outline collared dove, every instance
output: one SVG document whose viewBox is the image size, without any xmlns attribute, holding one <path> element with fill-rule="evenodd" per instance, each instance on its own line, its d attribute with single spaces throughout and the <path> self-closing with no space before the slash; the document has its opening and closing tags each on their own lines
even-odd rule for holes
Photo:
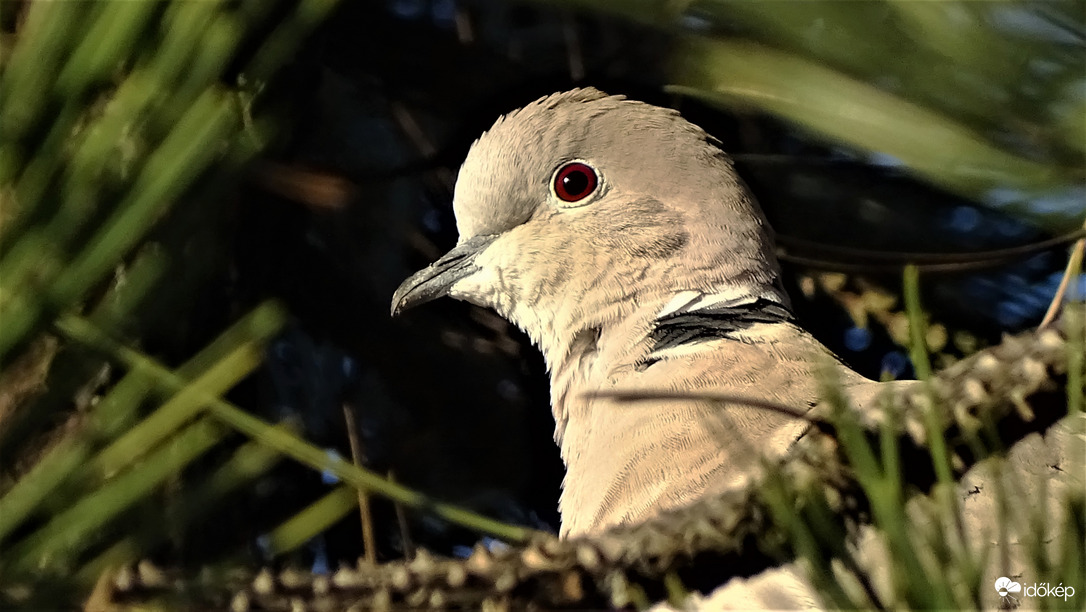
<svg viewBox="0 0 1086 612">
<path fill-rule="evenodd" d="M 872 404 L 882 386 L 853 372 L 793 321 L 774 252 L 771 232 L 760 210 L 715 140 L 674 111 L 585 88 L 547 96 L 503 117 L 473 145 L 459 173 L 453 203 L 460 239 L 452 251 L 405 281 L 393 295 L 392 314 L 445 295 L 493 309 L 524 330 L 542 351 L 549 369 L 556 440 L 567 469 L 560 504 L 563 537 L 590 534 L 618 524 L 639 521 L 746 481 L 760 465 L 759 456 L 779 458 L 805 429 L 802 420 L 740 402 L 724 404 L 683 399 L 620 403 L 599 392 L 644 390 L 684 393 L 721 393 L 763 399 L 804 411 L 818 402 L 820 381 L 830 371 L 856 410 Z M 766 592 L 780 592 L 782 579 L 799 599 L 760 599 L 764 605 L 797 605 L 813 603 L 792 571 L 773 575 Z"/>
</svg>

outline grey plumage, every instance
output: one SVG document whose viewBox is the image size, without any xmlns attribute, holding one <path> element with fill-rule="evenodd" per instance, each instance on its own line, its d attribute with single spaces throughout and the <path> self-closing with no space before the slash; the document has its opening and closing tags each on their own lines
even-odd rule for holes
<svg viewBox="0 0 1086 612">
<path fill-rule="evenodd" d="M 461 247 L 471 245 L 470 270 L 445 286 L 448 295 L 494 309 L 524 329 L 545 355 L 550 372 L 555 435 L 568 469 L 561 504 L 564 535 L 582 533 L 645 517 L 741 481 L 758 462 L 744 447 L 781 452 L 803 427 L 801 422 L 749 406 L 680 401 L 647 404 L 585 399 L 585 393 L 621 389 L 737 392 L 787 403 L 803 411 L 817 399 L 815 369 L 833 361 L 827 350 L 790 321 L 768 226 L 726 156 L 705 132 L 668 110 L 587 89 L 548 96 L 501 119 L 474 144 L 461 169 L 454 198 Z M 582 160 L 598 172 L 600 187 L 584 201 L 569 205 L 555 196 L 551 184 L 556 168 L 571 160 Z M 404 283 L 395 304 L 431 287 L 429 271 Z M 677 342 L 666 337 L 685 318 L 693 329 Z M 863 384 L 861 377 L 842 367 L 845 384 Z M 464 266 L 466 258 L 454 248 L 456 265 Z M 681 166 L 660 163 L 661 159 L 680 160 Z"/>
<path fill-rule="evenodd" d="M 758 456 L 779 457 L 804 430 L 803 421 L 742 403 L 724 404 L 682 399 L 627 403 L 591 396 L 606 391 L 716 392 L 759 398 L 806 411 L 818 401 L 819 378 L 829 372 L 860 411 L 875 401 L 882 386 L 851 371 L 791 319 L 767 222 L 727 158 L 710 136 L 672 111 L 585 88 L 544 97 L 502 118 L 473 145 L 459 173 L 454 199 L 460 242 L 448 255 L 403 283 L 393 298 L 393 312 L 445 295 L 494 309 L 527 332 L 544 354 L 550 373 L 555 433 L 567 470 L 560 504 L 563 536 L 590 533 L 621 523 L 638 521 L 746 481 L 759 468 Z M 556 192 L 557 171 L 579 162 L 593 169 L 599 182 L 581 199 L 566 201 Z"/>
</svg>

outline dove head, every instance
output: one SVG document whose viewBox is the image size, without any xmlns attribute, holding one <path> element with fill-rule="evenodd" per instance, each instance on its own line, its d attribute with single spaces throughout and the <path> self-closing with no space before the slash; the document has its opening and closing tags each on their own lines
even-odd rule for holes
<svg viewBox="0 0 1086 612">
<path fill-rule="evenodd" d="M 646 327 L 665 310 L 699 303 L 710 304 L 767 298 L 786 306 L 767 223 L 726 156 L 705 132 L 672 111 L 588 88 L 546 96 L 498 120 L 472 147 L 459 172 L 453 203 L 459 234 L 458 245 L 438 261 L 405 281 L 394 295 L 393 312 L 445 295 L 492 308 L 525 330 L 546 355 L 549 364 L 566 355 L 582 331 L 598 333 L 619 322 L 638 320 Z"/>
</svg>

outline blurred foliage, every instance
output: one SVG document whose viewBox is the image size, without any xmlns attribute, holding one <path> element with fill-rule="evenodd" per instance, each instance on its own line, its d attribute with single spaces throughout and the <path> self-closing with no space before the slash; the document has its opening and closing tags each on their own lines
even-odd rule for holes
<svg viewBox="0 0 1086 612">
<path fill-rule="evenodd" d="M 827 140 L 891 158 L 937 186 L 1032 221 L 1051 230 L 1064 232 L 1081 227 L 1086 200 L 1082 156 L 1086 148 L 1086 26 L 1082 2 L 950 2 L 814 0 L 761 3 L 727 0 L 603 2 L 569 0 L 569 4 L 601 11 L 612 11 L 648 24 L 669 28 L 685 35 L 674 56 L 673 90 L 733 109 L 754 109 L 784 118 Z"/>
<path fill-rule="evenodd" d="M 197 295 L 229 264 L 225 254 L 230 215 L 221 210 L 230 188 L 245 176 L 250 161 L 275 138 L 284 107 L 264 94 L 276 72 L 337 3 L 333 0 L 266 2 L 29 2 L 3 2 L 4 45 L 0 77 L 0 322 L 0 418 L 0 600 L 9 605 L 52 608 L 77 601 L 105 572 L 148 554 L 168 541 L 182 550 L 187 536 L 204 530 L 233 491 L 254 486 L 284 455 L 361 490 L 370 490 L 455 523 L 517 542 L 528 532 L 422 496 L 293 435 L 299 425 L 286 419 L 275 427 L 220 398 L 263 365 L 267 345 L 283 332 L 288 316 L 276 302 L 263 302 L 180 366 L 173 369 L 135 347 L 148 344 L 167 354 L 184 354 L 203 341 L 209 321 L 199 321 Z M 329 523 L 310 519 L 305 509 L 270 534 L 266 557 L 286 552 L 319 535 Z M 244 531 L 211 549 L 214 555 L 233 555 L 248 545 Z M 253 440 L 239 443 L 233 431 Z"/>
<path fill-rule="evenodd" d="M 322 408 L 341 409 L 338 392 L 361 376 L 343 373 L 351 359 L 295 330 L 287 320 L 301 316 L 345 346 L 379 348 L 377 373 L 410 391 L 399 400 L 453 413 L 439 380 L 419 381 L 421 369 L 437 364 L 473 398 L 486 386 L 509 420 L 528 402 L 515 380 L 528 369 L 519 361 L 521 348 L 499 320 L 474 312 L 475 333 L 443 327 L 438 341 L 410 353 L 401 348 L 434 332 L 342 323 L 384 314 L 405 241 L 424 252 L 434 245 L 402 228 L 417 224 L 417 194 L 394 179 L 423 184 L 444 209 L 453 173 L 459 152 L 440 143 L 469 139 L 498 113 L 561 86 L 616 77 L 577 53 L 607 54 L 650 93 L 662 85 L 738 115 L 774 115 L 837 152 L 912 175 L 965 202 L 1025 220 L 1053 233 L 1082 225 L 1086 139 L 1086 19 L 1081 2 L 810 2 L 564 0 L 587 16 L 618 15 L 621 25 L 590 22 L 582 39 L 570 16 L 542 2 L 538 28 L 505 2 L 396 0 L 339 6 L 335 0 L 85 2 L 0 0 L 0 550 L 0 605 L 54 607 L 80 600 L 104 572 L 167 547 L 170 561 L 209 564 L 273 559 L 319 538 L 359 503 L 353 486 L 514 542 L 528 530 L 502 525 L 404 488 L 309 442 Z M 317 243 L 348 261 L 327 286 L 312 292 L 312 274 L 275 235 L 261 245 L 257 216 L 274 229 L 275 207 L 250 212 L 236 228 L 238 185 L 255 175 L 275 192 L 336 209 L 356 187 L 377 206 L 307 225 L 293 212 L 276 219 L 300 243 Z M 810 289 L 844 305 L 856 331 L 876 321 L 903 347 L 921 324 L 901 311 L 894 296 L 863 280 L 831 275 L 809 280 Z M 242 489 L 255 490 L 284 455 L 341 483 L 322 497 L 304 494 L 280 514 L 246 515 L 255 502 L 228 507 Z M 271 147 L 308 138 L 318 153 L 294 158 L 354 169 L 362 148 L 373 147 L 383 182 L 250 162 Z M 261 268 L 310 301 L 262 302 L 264 295 L 207 294 L 210 279 L 246 269 L 246 258 L 267 260 Z M 270 377 L 280 397 L 293 397 L 303 409 L 259 419 L 223 397 L 256 370 Z M 970 330 L 938 323 L 925 326 L 927 346 L 946 362 L 983 344 Z M 448 489 L 459 483 L 431 460 L 434 447 L 457 437 L 440 428 L 386 454 L 410 455 Z M 444 53 L 433 29 L 383 27 L 387 21 L 409 22 L 428 10 L 456 34 L 458 54 Z M 279 83 L 279 71 L 306 49 L 321 61 L 293 68 L 306 76 Z M 837 199 L 838 175 L 818 167 L 814 192 Z M 506 420 L 461 417 L 478 437 L 484 420 L 517 447 Z M 384 407 L 382 380 L 351 390 Z M 471 449 L 472 461 L 516 472 L 517 465 Z M 628 22 L 661 31 L 663 43 L 631 33 Z M 638 58 L 668 51 L 660 76 Z M 902 190 L 899 207 L 925 211 L 913 191 Z M 412 77 L 439 85 L 404 96 Z M 401 103 L 405 99 L 427 110 L 418 122 Z M 290 115 L 289 103 L 308 95 L 306 112 Z M 335 106 L 361 89 L 362 107 Z M 550 490 L 522 476 L 551 505 Z M 796 225 L 821 213 L 796 210 Z M 1017 301 L 1030 292 L 999 286 Z M 344 243 L 378 254 L 334 250 Z M 356 118 L 365 111 L 380 117 L 370 125 Z M 380 456 L 382 429 L 368 452 Z M 319 40 L 307 39 L 332 14 Z M 555 65 L 569 72 L 559 80 L 548 74 Z M 479 505 L 506 506 L 499 494 Z M 441 122 L 459 112 L 457 128 Z"/>
<path fill-rule="evenodd" d="M 189 318 L 185 299 L 221 260 L 222 216 L 215 212 L 216 194 L 270 138 L 273 117 L 254 113 L 248 101 L 336 2 L 305 0 L 297 2 L 2 2 L 4 34 L 0 82 L 0 359 L 4 365 L 0 401 L 0 524 L 2 596 L 7 603 L 53 607 L 91 585 L 106 569 L 132 560 L 209 513 L 227 492 L 251 482 L 277 460 L 263 446 L 241 446 L 200 484 L 175 497 L 168 522 L 151 511 L 162 488 L 228 436 L 230 428 L 204 414 L 210 400 L 226 392 L 261 364 L 264 344 L 281 330 L 285 314 L 274 304 L 263 305 L 178 369 L 167 370 L 130 348 Z M 47 593 L 31 586 L 44 581 L 62 588 Z"/>
</svg>

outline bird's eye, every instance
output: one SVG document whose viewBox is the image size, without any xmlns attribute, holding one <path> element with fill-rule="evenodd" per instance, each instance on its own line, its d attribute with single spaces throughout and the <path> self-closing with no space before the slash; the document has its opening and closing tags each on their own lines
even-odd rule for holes
<svg viewBox="0 0 1086 612">
<path fill-rule="evenodd" d="M 598 178 L 594 169 L 583 162 L 571 162 L 558 169 L 554 176 L 553 189 L 558 198 L 566 202 L 576 202 L 585 198 L 594 192 L 598 185 Z"/>
</svg>

